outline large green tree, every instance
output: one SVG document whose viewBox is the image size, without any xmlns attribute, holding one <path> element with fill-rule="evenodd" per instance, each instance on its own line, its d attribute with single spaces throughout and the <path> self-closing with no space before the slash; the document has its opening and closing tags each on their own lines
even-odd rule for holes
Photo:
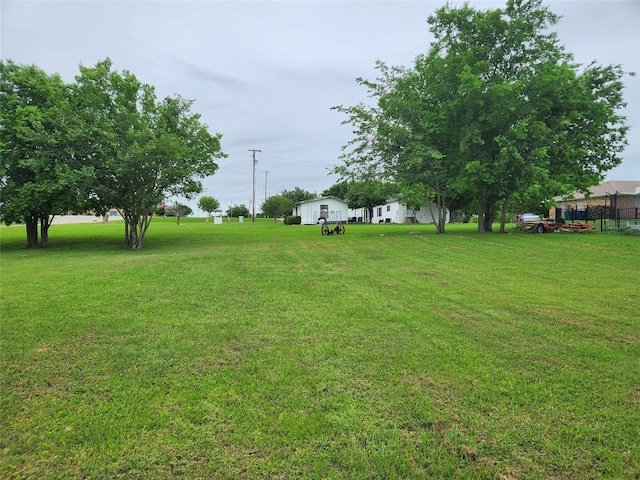
<svg viewBox="0 0 640 480">
<path fill-rule="evenodd" d="M 273 217 L 275 222 L 278 217 L 282 217 L 291 214 L 293 207 L 293 201 L 289 198 L 283 195 L 275 195 L 267 198 L 260 207 L 266 217 Z"/>
<path fill-rule="evenodd" d="M 345 200 L 347 199 L 349 186 L 349 181 L 342 180 L 321 192 L 321 196 L 325 197 L 327 196 L 331 196 Z M 349 205 L 349 208 L 358 208 L 351 205 Z"/>
<path fill-rule="evenodd" d="M 198 208 L 206 212 L 208 217 L 210 216 L 212 212 L 219 208 L 220 202 L 216 198 L 209 196 L 201 196 L 198 202 Z"/>
<path fill-rule="evenodd" d="M 446 126 L 443 122 L 452 97 L 452 88 L 439 68 L 442 60 L 433 55 L 431 68 L 409 70 L 402 67 L 390 67 L 380 60 L 375 64 L 380 76 L 374 81 L 358 78 L 357 82 L 367 88 L 369 97 L 376 101 L 372 104 L 362 103 L 349 107 L 341 106 L 333 107 L 349 117 L 342 123 L 351 123 L 354 128 L 354 137 L 344 148 L 342 159 L 344 164 L 334 169 L 334 173 L 357 182 L 377 181 L 394 184 L 396 197 L 413 197 L 416 191 L 425 192 L 425 202 L 435 201 L 439 211 L 433 218 L 443 219 L 435 224 L 439 233 L 444 233 L 447 205 L 447 197 L 451 176 L 451 169 L 443 153 L 451 142 L 451 138 L 444 134 Z"/>
<path fill-rule="evenodd" d="M 226 214 L 231 217 L 248 217 L 250 214 L 248 207 L 243 204 L 238 205 L 228 206 Z"/>
<path fill-rule="evenodd" d="M 621 77 L 624 73 L 619 66 L 577 65 L 560 44 L 552 28 L 559 19 L 539 0 L 510 0 L 504 9 L 481 11 L 466 5 L 457 9 L 448 5 L 438 10 L 428 21 L 435 39 L 428 53 L 417 57 L 414 68 L 389 67 L 380 61 L 377 66 L 382 75 L 374 81 L 359 79 L 376 103 L 336 108 L 349 116 L 345 122 L 354 125 L 354 138 L 345 148 L 343 170 L 375 172 L 411 189 L 411 184 L 422 184 L 432 191 L 439 209 L 444 212 L 448 199 L 474 197 L 479 218 L 478 231 L 489 231 L 499 209 L 503 232 L 507 209 L 523 201 L 541 201 L 569 191 L 586 189 L 602 180 L 604 173 L 622 161 L 618 155 L 626 145 L 627 120 L 619 113 L 623 105 Z"/>
<path fill-rule="evenodd" d="M 624 148 L 627 125 L 619 110 L 623 107 L 621 78 L 623 73 L 619 66 L 600 67 L 593 64 L 584 68 L 576 64 L 560 44 L 552 29 L 559 19 L 539 0 L 510 0 L 504 9 L 477 11 L 469 7 L 440 9 L 429 22 L 436 39 L 430 52 L 447 61 L 445 69 L 458 76 L 457 95 L 452 113 L 458 127 L 453 164 L 458 188 L 472 193 L 477 197 L 480 231 L 490 230 L 498 208 L 503 232 L 508 208 L 518 194 L 532 196 L 536 191 L 540 202 L 555 195 L 575 190 L 584 190 L 601 181 L 605 172 L 622 161 L 617 155 Z"/>
<path fill-rule="evenodd" d="M 64 83 L 58 75 L 49 75 L 36 66 L 24 66 L 8 61 L 0 64 L 0 218 L 7 224 L 16 222 L 26 224 L 27 246 L 31 248 L 47 246 L 49 228 L 55 215 L 76 211 L 81 211 L 85 208 L 87 187 L 92 177 L 92 172 L 76 154 L 75 148 L 79 131 L 77 119 L 69 101 L 71 87 Z"/>
<path fill-rule="evenodd" d="M 93 206 L 98 212 L 114 207 L 119 210 L 125 221 L 125 247 L 131 249 L 142 249 L 145 234 L 150 224 L 155 207 L 164 197 L 179 196 L 189 199 L 202 191 L 201 178 L 212 174 L 219 168 L 215 160 L 225 156 L 220 147 L 221 134 L 210 134 L 206 125 L 200 121 L 200 116 L 191 112 L 192 101 L 176 96 L 158 101 L 151 86 L 142 83 L 129 71 L 118 72 L 112 69 L 111 61 L 107 59 L 91 67 L 81 67 L 77 77 L 76 106 L 84 120 L 84 154 L 95 170 L 97 180 L 90 196 Z"/>
<path fill-rule="evenodd" d="M 283 190 L 280 195 L 290 199 L 294 204 L 302 201 L 314 199 L 318 196 L 316 194 L 305 190 L 297 186 L 291 190 Z"/>
</svg>

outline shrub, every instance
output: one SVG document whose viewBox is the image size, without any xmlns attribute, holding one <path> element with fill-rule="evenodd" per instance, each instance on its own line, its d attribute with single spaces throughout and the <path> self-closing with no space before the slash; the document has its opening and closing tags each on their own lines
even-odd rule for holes
<svg viewBox="0 0 640 480">
<path fill-rule="evenodd" d="M 286 216 L 284 219 L 284 223 L 287 225 L 300 225 L 301 223 L 301 216 L 297 215 L 289 215 L 291 216 Z"/>
</svg>

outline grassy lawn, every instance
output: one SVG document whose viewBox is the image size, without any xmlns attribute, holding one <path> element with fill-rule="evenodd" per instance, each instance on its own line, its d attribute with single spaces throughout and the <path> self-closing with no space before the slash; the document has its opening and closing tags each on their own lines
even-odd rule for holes
<svg viewBox="0 0 640 480">
<path fill-rule="evenodd" d="M 51 226 L 49 249 L 26 251 L 24 227 L 1 227 L 1 329 L 0 478 L 350 478 L 639 478 L 640 466 L 640 236 L 612 232 L 539 234 L 518 232 L 478 235 L 469 224 L 450 226 L 446 235 L 436 235 L 431 225 L 349 225 L 345 236 L 321 236 L 319 227 L 285 226 L 268 220 L 214 225 L 201 219 L 153 220 L 142 251 L 123 250 L 123 223 Z"/>
</svg>

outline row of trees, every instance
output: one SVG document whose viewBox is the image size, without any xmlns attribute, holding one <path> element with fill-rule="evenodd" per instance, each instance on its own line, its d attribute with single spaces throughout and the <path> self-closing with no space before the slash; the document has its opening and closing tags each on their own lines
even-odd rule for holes
<svg viewBox="0 0 640 480">
<path fill-rule="evenodd" d="M 6 223 L 25 223 L 28 247 L 46 247 L 48 240 L 48 230 L 54 216 L 72 211 L 92 211 L 100 215 L 112 208 L 117 208 L 124 219 L 126 249 L 140 249 L 154 212 L 164 197 L 176 196 L 190 198 L 202 190 L 200 178 L 214 174 L 218 167 L 216 159 L 224 157 L 220 144 L 221 134 L 210 134 L 199 115 L 191 112 L 192 101 L 175 96 L 157 100 L 153 87 L 142 83 L 130 72 L 113 70 L 111 61 L 107 59 L 91 67 L 81 67 L 74 83 L 66 83 L 57 75 L 48 75 L 36 66 L 22 66 L 10 61 L 0 63 L 0 219 Z"/>
<path fill-rule="evenodd" d="M 555 196 L 586 189 L 602 181 L 604 173 L 621 162 L 619 155 L 626 145 L 627 119 L 620 113 L 624 106 L 622 78 L 624 74 L 620 66 L 578 65 L 559 43 L 552 29 L 559 19 L 539 0 L 509 0 L 505 9 L 479 11 L 467 5 L 456 9 L 447 4 L 427 20 L 435 39 L 427 53 L 418 56 L 412 68 L 394 67 L 378 62 L 379 77 L 374 81 L 358 78 L 357 82 L 367 88 L 372 104 L 333 107 L 348 116 L 344 122 L 353 126 L 354 138 L 344 147 L 343 164 L 333 171 L 353 186 L 386 184 L 398 196 L 435 201 L 440 214 L 439 232 L 444 232 L 445 210 L 452 205 L 459 207 L 473 202 L 479 216 L 478 231 L 490 231 L 495 218 L 499 216 L 503 232 L 507 211 L 539 210 L 542 204 Z"/>
<path fill-rule="evenodd" d="M 290 215 L 292 211 L 294 203 L 301 201 L 315 198 L 317 194 L 306 191 L 298 186 L 291 190 L 284 190 L 279 194 L 268 197 L 260 206 L 262 213 L 265 217 L 277 219 L 279 217 Z M 209 215 L 220 207 L 220 203 L 214 197 L 204 196 L 199 199 L 198 207 Z M 237 205 L 229 206 L 225 215 L 232 217 L 249 216 L 251 211 L 243 204 Z"/>
</svg>

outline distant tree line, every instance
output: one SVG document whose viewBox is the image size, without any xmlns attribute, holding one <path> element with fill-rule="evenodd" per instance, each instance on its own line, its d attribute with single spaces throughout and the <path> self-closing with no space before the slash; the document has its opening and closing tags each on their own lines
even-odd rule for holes
<svg viewBox="0 0 640 480">
<path fill-rule="evenodd" d="M 155 210 L 165 197 L 177 195 L 188 199 L 202 190 L 200 179 L 215 173 L 218 167 L 216 159 L 224 157 L 220 144 L 221 134 L 211 134 L 199 115 L 191 112 L 193 102 L 177 96 L 157 100 L 153 87 L 142 83 L 130 72 L 113 70 L 111 61 L 107 59 L 90 68 L 81 66 L 73 84 L 63 82 L 59 75 L 49 75 L 36 66 L 22 66 L 9 60 L 0 62 L 0 219 L 7 224 L 25 223 L 28 248 L 45 247 L 48 242 L 48 230 L 54 216 L 73 211 L 92 211 L 98 215 L 116 207 L 124 219 L 126 249 L 140 249 Z"/>
</svg>

